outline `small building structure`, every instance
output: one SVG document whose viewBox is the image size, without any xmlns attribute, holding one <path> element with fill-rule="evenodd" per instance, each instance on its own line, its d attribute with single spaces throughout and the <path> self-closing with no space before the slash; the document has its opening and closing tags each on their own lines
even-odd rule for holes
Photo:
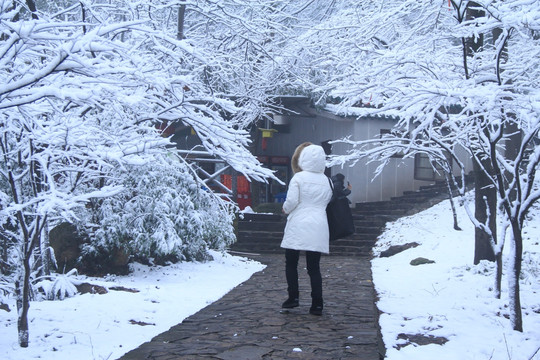
<svg viewBox="0 0 540 360">
<path fill-rule="evenodd" d="M 307 97 L 299 96 L 291 96 L 279 98 L 282 111 L 278 114 L 273 114 L 273 121 L 262 120 L 251 128 L 252 143 L 250 150 L 264 166 L 274 170 L 277 177 L 287 185 L 292 176 L 290 158 L 297 145 L 307 141 L 323 146 L 328 153 L 337 154 L 346 154 L 348 145 L 338 143 L 329 147 L 329 142 L 347 137 L 355 141 L 373 139 L 389 131 L 395 125 L 396 119 L 387 117 L 347 117 L 337 116 L 327 111 L 315 108 Z M 352 186 L 352 192 L 349 197 L 352 203 L 368 202 L 388 200 L 393 197 L 402 195 L 404 191 L 417 190 L 422 186 L 431 184 L 435 181 L 444 179 L 444 175 L 435 173 L 426 157 L 418 156 L 412 158 L 395 157 L 379 176 L 374 176 L 378 164 L 368 164 L 366 160 L 360 160 L 353 166 L 335 166 L 329 169 L 327 175 L 341 173 Z M 241 208 L 249 205 L 253 207 L 263 203 L 284 202 L 287 186 L 271 180 L 268 184 L 254 182 L 248 183 L 244 177 L 238 176 L 236 183 L 238 202 Z M 176 127 L 173 139 L 182 150 L 198 149 L 198 139 L 189 129 Z M 208 173 L 216 173 L 224 164 L 217 162 L 207 162 L 199 165 Z M 230 188 L 233 182 L 232 178 L 235 174 L 225 172 L 220 177 L 221 181 Z"/>
</svg>

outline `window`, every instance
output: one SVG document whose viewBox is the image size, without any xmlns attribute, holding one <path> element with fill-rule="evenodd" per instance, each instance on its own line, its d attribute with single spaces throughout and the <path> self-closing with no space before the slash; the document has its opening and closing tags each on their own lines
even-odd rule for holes
<svg viewBox="0 0 540 360">
<path fill-rule="evenodd" d="M 445 180 L 445 176 L 444 171 L 440 166 L 436 164 L 435 167 L 437 170 L 436 172 L 433 168 L 431 162 L 429 158 L 426 154 L 419 153 L 415 154 L 414 169 L 414 179 L 417 180 L 433 181 L 440 180 Z"/>
</svg>

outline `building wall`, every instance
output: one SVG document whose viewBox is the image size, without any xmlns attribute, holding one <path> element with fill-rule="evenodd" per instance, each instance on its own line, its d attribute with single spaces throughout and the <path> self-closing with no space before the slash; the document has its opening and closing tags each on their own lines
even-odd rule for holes
<svg viewBox="0 0 540 360">
<path fill-rule="evenodd" d="M 392 120 L 381 118 L 365 118 L 358 120 L 351 118 L 341 118 L 325 112 L 317 112 L 313 109 L 306 111 L 304 107 L 300 112 L 305 116 L 294 115 L 285 117 L 288 121 L 288 125 L 279 132 L 266 140 L 266 148 L 263 150 L 262 133 L 256 126 L 252 130 L 252 144 L 250 149 L 256 156 L 283 156 L 290 157 L 298 145 L 307 141 L 320 145 L 323 141 L 339 139 L 350 136 L 352 140 L 364 140 L 376 138 L 380 133 L 382 129 L 391 129 L 394 124 Z M 389 200 L 392 197 L 402 195 L 404 191 L 417 190 L 423 185 L 431 184 L 430 181 L 414 180 L 414 159 L 395 158 L 390 160 L 390 164 L 384 168 L 381 175 L 375 176 L 378 163 L 368 164 L 366 160 L 359 160 L 353 167 L 347 166 L 336 166 L 331 169 L 332 174 L 342 173 L 352 186 L 352 193 L 349 197 L 353 203 Z M 175 134 L 175 139 L 180 149 L 197 149 L 198 138 L 187 131 Z M 350 146 L 343 144 L 334 144 L 332 148 L 332 154 L 345 154 Z M 260 189 L 266 184 L 251 184 L 254 198 L 260 194 Z M 469 170 L 471 167 L 471 162 L 463 150 L 462 156 Z M 454 173 L 460 175 L 459 169 L 455 166 Z M 293 175 L 289 168 L 289 179 Z"/>
<path fill-rule="evenodd" d="M 414 159 L 393 158 L 387 166 L 382 170 L 381 174 L 376 175 L 378 163 L 368 163 L 367 160 L 361 160 L 353 167 L 352 172 L 353 181 L 351 183 L 354 189 L 358 189 L 358 191 L 353 191 L 353 202 L 362 202 L 381 201 L 388 200 L 393 197 L 402 195 L 404 191 L 417 190 L 423 185 L 426 185 L 432 182 L 425 181 L 414 180 Z M 378 137 L 383 129 L 391 129 L 395 123 L 391 120 L 382 118 L 364 118 L 354 122 L 353 140 L 363 140 L 372 139 Z"/>
<path fill-rule="evenodd" d="M 289 118 L 289 133 L 276 133 L 267 140 L 266 150 L 262 149 L 260 130 L 256 135 L 258 139 L 254 142 L 255 146 L 254 151 L 255 155 L 280 156 L 291 156 L 297 146 L 307 140 L 318 145 L 327 140 L 335 140 L 349 136 L 354 140 L 366 140 L 378 136 L 381 129 L 389 129 L 394 125 L 390 119 L 373 118 L 356 120 L 351 118 L 345 119 L 322 113 L 317 116 L 293 116 Z M 360 202 L 379 201 L 388 200 L 392 197 L 402 195 L 405 190 L 417 190 L 421 186 L 432 182 L 414 180 L 414 159 L 405 159 L 397 158 L 391 160 L 390 165 L 385 168 L 380 176 L 375 177 L 375 172 L 378 164 L 367 164 L 366 160 L 360 160 L 353 167 L 345 166 L 336 166 L 331 169 L 333 175 L 339 172 L 345 175 L 346 180 L 352 184 L 352 193 L 350 198 L 353 203 Z M 345 154 L 348 148 L 346 144 L 334 144 L 332 148 L 332 154 Z"/>
</svg>

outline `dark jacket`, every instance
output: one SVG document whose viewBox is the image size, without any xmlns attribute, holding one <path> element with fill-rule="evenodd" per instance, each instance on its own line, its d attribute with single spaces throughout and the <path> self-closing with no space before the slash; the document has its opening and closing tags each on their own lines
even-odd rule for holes
<svg viewBox="0 0 540 360">
<path fill-rule="evenodd" d="M 341 198 L 346 197 L 351 193 L 351 190 L 347 189 L 344 184 L 344 180 L 345 178 L 343 174 L 339 173 L 331 177 L 334 189 L 334 194 L 337 198 Z"/>
</svg>

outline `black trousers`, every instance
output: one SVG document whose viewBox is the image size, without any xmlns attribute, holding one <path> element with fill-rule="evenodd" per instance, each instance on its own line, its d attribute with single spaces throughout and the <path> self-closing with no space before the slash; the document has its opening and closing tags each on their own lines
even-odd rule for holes
<svg viewBox="0 0 540 360">
<path fill-rule="evenodd" d="M 306 251 L 306 260 L 307 270 L 310 277 L 311 287 L 311 295 L 313 302 L 322 303 L 322 279 L 320 269 L 320 262 L 321 254 L 320 252 Z M 288 286 L 287 290 L 288 290 L 289 297 L 298 298 L 299 291 L 298 280 L 298 270 L 297 270 L 300 252 L 299 250 L 286 249 L 285 253 L 286 261 L 286 277 Z"/>
</svg>

